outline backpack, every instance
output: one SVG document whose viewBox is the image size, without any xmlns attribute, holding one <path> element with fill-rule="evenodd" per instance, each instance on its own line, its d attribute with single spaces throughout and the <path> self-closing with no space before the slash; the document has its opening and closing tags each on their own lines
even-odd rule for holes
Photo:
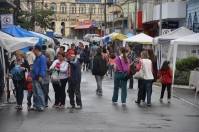
<svg viewBox="0 0 199 132">
<path fill-rule="evenodd" d="M 11 74 L 13 79 L 19 81 L 24 79 L 24 77 L 23 70 L 19 67 L 21 66 L 17 65 L 11 69 Z"/>
<path fill-rule="evenodd" d="M 107 72 L 108 68 L 107 61 L 101 57 L 95 57 L 94 60 L 92 72 L 93 75 L 99 75 L 104 76 Z"/>
</svg>

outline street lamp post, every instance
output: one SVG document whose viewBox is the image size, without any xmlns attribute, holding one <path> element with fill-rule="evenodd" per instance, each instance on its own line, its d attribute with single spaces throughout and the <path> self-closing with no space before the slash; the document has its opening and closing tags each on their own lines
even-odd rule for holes
<svg viewBox="0 0 199 132">
<path fill-rule="evenodd" d="M 160 12 L 159 25 L 159 35 L 162 35 L 162 0 L 160 0 Z"/>
</svg>

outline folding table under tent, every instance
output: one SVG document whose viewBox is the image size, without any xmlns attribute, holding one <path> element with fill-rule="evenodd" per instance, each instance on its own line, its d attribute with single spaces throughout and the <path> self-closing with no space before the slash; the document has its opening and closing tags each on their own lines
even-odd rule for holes
<svg viewBox="0 0 199 132">
<path fill-rule="evenodd" d="M 190 30 L 185 27 L 181 27 L 165 35 L 163 35 L 156 37 L 153 39 L 153 43 L 156 47 L 156 52 L 158 60 L 157 59 L 158 64 L 158 68 L 160 68 L 163 62 L 167 59 L 167 55 L 169 50 L 169 46 L 171 42 L 171 40 L 173 40 L 189 35 L 194 34 L 194 32 Z"/>
</svg>

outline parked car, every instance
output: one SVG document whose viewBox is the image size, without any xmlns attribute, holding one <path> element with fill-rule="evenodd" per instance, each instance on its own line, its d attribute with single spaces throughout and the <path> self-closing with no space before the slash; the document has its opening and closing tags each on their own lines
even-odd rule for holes
<svg viewBox="0 0 199 132">
<path fill-rule="evenodd" d="M 86 34 L 83 38 L 84 41 L 91 41 L 92 38 L 97 37 L 101 37 L 97 34 Z"/>
</svg>

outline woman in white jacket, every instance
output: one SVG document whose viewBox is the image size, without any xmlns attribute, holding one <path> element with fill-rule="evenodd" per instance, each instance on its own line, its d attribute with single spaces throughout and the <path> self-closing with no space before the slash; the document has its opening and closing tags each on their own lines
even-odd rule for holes
<svg viewBox="0 0 199 132">
<path fill-rule="evenodd" d="M 66 96 L 65 89 L 68 79 L 68 66 L 69 66 L 67 61 L 65 61 L 65 54 L 60 52 L 57 55 L 58 60 L 57 58 L 50 67 L 50 69 L 52 72 L 51 79 L 52 83 L 55 93 L 55 100 L 54 107 L 59 108 L 64 108 L 65 106 L 65 100 Z"/>
<path fill-rule="evenodd" d="M 146 94 L 147 98 L 147 106 L 151 106 L 151 102 L 152 88 L 153 78 L 154 80 L 153 73 L 152 62 L 149 58 L 148 52 L 146 51 L 142 51 L 141 54 L 141 58 L 142 66 L 141 70 L 144 70 L 142 71 L 143 75 L 143 87 L 144 91 L 146 91 L 143 96 L 145 96 Z"/>
</svg>

